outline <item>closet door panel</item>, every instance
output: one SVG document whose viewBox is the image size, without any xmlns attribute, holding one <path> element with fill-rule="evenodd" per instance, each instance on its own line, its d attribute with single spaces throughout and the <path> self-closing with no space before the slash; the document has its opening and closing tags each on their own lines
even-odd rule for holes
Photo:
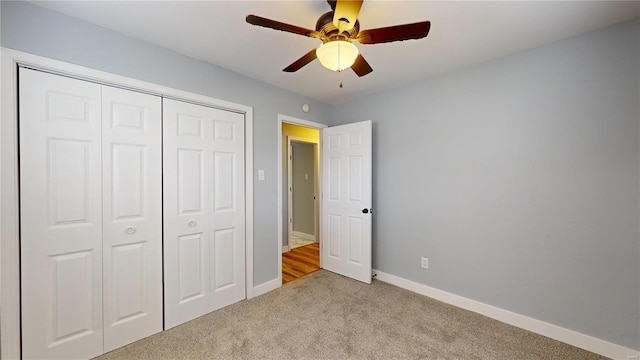
<svg viewBox="0 0 640 360">
<path fill-rule="evenodd" d="M 104 284 L 104 352 L 109 351 L 153 334 L 162 330 L 162 220 L 161 97 L 111 87 L 103 86 L 102 94 L 103 178 Z"/>
<path fill-rule="evenodd" d="M 168 99 L 164 99 L 163 105 L 164 113 L 164 188 L 165 210 L 164 215 L 165 253 L 165 328 L 169 328 L 245 298 L 244 227 L 244 115 Z"/>
<path fill-rule="evenodd" d="M 213 167 L 212 211 L 210 217 L 213 244 L 211 248 L 211 264 L 213 271 L 210 288 L 211 294 L 211 308 L 215 310 L 245 298 L 245 224 L 244 151 L 244 116 L 236 113 L 217 110 L 212 113 L 213 129 Z"/>
<path fill-rule="evenodd" d="M 164 200 L 165 278 L 165 329 L 173 327 L 209 312 L 208 297 L 209 263 L 207 258 L 210 232 L 208 225 L 208 215 L 210 211 L 208 185 L 211 181 L 211 170 L 208 164 L 212 146 L 210 137 L 205 135 L 211 131 L 206 112 L 194 105 L 164 98 L 163 103 Z"/>
<path fill-rule="evenodd" d="M 20 124 L 20 199 L 22 323 L 23 358 L 89 358 L 102 354 L 102 224 L 100 150 L 101 130 L 101 89 L 99 85 L 28 69 L 21 68 L 19 72 L 20 84 Z"/>
</svg>

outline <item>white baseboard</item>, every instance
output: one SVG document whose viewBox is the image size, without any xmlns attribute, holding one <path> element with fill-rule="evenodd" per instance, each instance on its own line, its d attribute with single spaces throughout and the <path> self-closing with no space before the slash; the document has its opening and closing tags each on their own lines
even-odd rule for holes
<svg viewBox="0 0 640 360">
<path fill-rule="evenodd" d="M 290 250 L 288 245 L 284 245 L 282 248 L 282 253 L 285 253 L 289 251 Z"/>
<path fill-rule="evenodd" d="M 483 303 L 444 291 L 376 270 L 371 271 L 376 279 L 431 298 L 468 310 L 529 331 L 611 358 L 623 360 L 635 360 L 640 359 L 640 350 L 635 350 L 555 325 Z"/>
<path fill-rule="evenodd" d="M 296 231 L 292 231 L 292 235 L 297 237 L 302 238 L 306 240 L 315 241 L 315 235 L 305 233 Z"/>
<path fill-rule="evenodd" d="M 281 280 L 277 278 L 272 280 L 271 280 L 256 286 L 254 286 L 253 291 L 253 297 L 256 297 L 265 294 L 282 286 Z"/>
</svg>

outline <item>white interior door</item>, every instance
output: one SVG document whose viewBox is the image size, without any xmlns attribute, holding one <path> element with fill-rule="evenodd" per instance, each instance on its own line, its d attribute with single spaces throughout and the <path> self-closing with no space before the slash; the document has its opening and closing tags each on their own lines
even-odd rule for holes
<svg viewBox="0 0 640 360">
<path fill-rule="evenodd" d="M 20 210 L 22 299 L 22 346 L 24 358 L 60 358 L 65 359 L 90 358 L 101 354 L 103 349 L 102 295 L 102 222 L 101 145 L 101 85 L 20 68 L 20 122 Z"/>
<path fill-rule="evenodd" d="M 161 331 L 163 322 L 162 303 L 162 163 L 161 142 L 162 138 L 161 97 L 111 87 L 103 86 L 102 93 L 103 130 L 102 134 L 103 184 L 103 235 L 104 327 L 104 353 Z"/>
<path fill-rule="evenodd" d="M 322 175 L 323 179 L 322 239 L 322 263 L 324 269 L 367 283 L 371 283 L 371 259 L 372 255 L 371 236 L 372 216 L 371 212 L 372 196 L 371 170 L 372 166 L 372 121 L 355 123 L 322 129 Z"/>
<path fill-rule="evenodd" d="M 163 190 L 165 206 L 164 214 L 165 330 L 207 313 L 245 298 L 245 260 L 244 178 L 244 116 L 236 113 L 173 100 L 165 99 L 163 104 L 164 138 Z"/>
</svg>

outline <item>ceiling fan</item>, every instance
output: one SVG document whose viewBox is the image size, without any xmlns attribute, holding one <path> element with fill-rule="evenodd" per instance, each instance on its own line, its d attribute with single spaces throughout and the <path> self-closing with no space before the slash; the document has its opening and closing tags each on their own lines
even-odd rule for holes
<svg viewBox="0 0 640 360">
<path fill-rule="evenodd" d="M 316 24 L 315 30 L 308 29 L 253 15 L 246 16 L 246 22 L 250 24 L 320 39 L 322 43 L 319 48 L 313 49 L 285 68 L 284 72 L 295 72 L 312 61 L 318 58 L 322 65 L 333 71 L 341 71 L 349 67 L 360 77 L 368 74 L 374 70 L 360 53 L 354 43 L 373 44 L 424 38 L 430 31 L 430 21 L 426 21 L 414 23 L 360 31 L 358 17 L 363 0 L 327 0 L 332 10 L 319 17 Z"/>
</svg>

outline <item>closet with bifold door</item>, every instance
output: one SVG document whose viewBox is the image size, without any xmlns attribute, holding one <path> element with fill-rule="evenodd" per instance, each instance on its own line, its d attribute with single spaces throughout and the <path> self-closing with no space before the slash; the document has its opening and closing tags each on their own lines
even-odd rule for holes
<svg viewBox="0 0 640 360">
<path fill-rule="evenodd" d="M 121 88 L 19 66 L 18 115 L 20 218 L 21 342 L 23 359 L 88 359 L 175 326 L 246 298 L 245 114 L 181 100 Z"/>
<path fill-rule="evenodd" d="M 19 148 L 22 320 L 22 353 L 24 358 L 90 358 L 158 332 L 163 329 L 162 273 L 162 97 L 150 95 L 25 68 L 19 68 Z"/>
</svg>

